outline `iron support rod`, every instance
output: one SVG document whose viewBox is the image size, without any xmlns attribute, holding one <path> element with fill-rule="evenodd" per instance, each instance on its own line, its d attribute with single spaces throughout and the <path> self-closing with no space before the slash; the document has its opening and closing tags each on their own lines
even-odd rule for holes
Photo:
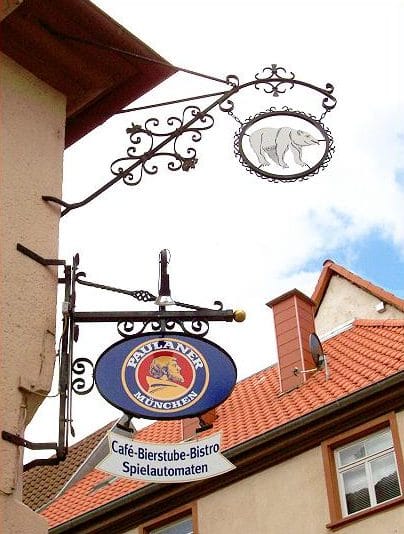
<svg viewBox="0 0 404 534">
<path fill-rule="evenodd" d="M 30 258 L 36 262 L 44 266 L 60 266 L 65 265 L 65 261 L 57 259 L 50 259 L 44 258 L 38 254 L 19 243 L 17 243 L 16 247 L 17 251 L 18 251 Z"/>
<path fill-rule="evenodd" d="M 53 442 L 35 443 L 28 440 L 20 436 L 11 433 L 6 431 L 2 431 L 2 439 L 3 439 L 18 446 L 21 446 L 28 449 L 37 451 L 40 450 L 52 450 L 50 449 L 56 450 L 57 444 Z"/>
<path fill-rule="evenodd" d="M 197 320 L 216 321 L 221 321 L 230 322 L 234 320 L 234 310 L 202 310 L 191 311 L 193 312 L 183 311 L 116 311 L 94 312 L 74 312 L 72 318 L 75 323 L 108 322 L 116 322 L 125 321 L 140 322 L 164 319 L 178 321 L 193 321 Z"/>
<path fill-rule="evenodd" d="M 79 202 L 70 204 L 55 197 L 49 196 L 42 196 L 43 200 L 57 203 L 65 208 L 61 213 L 61 217 L 62 217 L 72 210 L 83 206 L 87 204 L 92 200 L 108 189 L 113 185 L 130 174 L 135 168 L 144 163 L 143 159 L 139 159 L 125 170 L 120 172 L 112 179 L 86 198 Z M 198 113 L 184 125 L 177 129 L 173 134 L 160 143 L 147 154 L 147 160 L 151 159 L 154 155 L 158 153 L 161 148 L 168 144 L 179 135 L 207 114 L 210 110 L 226 101 L 234 94 L 238 92 L 239 88 L 238 86 L 233 86 L 230 90 L 224 93 L 220 98 L 216 100 L 204 109 Z"/>
<path fill-rule="evenodd" d="M 68 443 L 67 417 L 70 398 L 69 383 L 70 382 L 69 375 L 70 364 L 69 359 L 69 339 L 71 331 L 70 325 L 71 321 L 70 314 L 70 310 L 63 316 L 63 328 L 61 350 L 61 361 L 60 366 L 59 389 L 60 398 L 59 413 L 59 429 L 58 440 L 57 457 L 61 459 L 66 458 Z M 72 274 L 70 266 L 65 266 L 65 293 L 64 297 L 65 303 L 71 304 L 71 286 Z"/>
<path fill-rule="evenodd" d="M 188 69 L 176 66 L 170 63 L 138 54 L 131 51 L 122 49 L 109 45 L 83 38 L 61 33 L 55 30 L 42 22 L 42 25 L 48 32 L 61 39 L 70 40 L 96 47 L 116 52 L 120 54 L 135 58 L 146 62 L 155 64 L 166 67 L 173 70 L 182 72 L 222 83 L 228 83 L 227 81 L 216 77 Z"/>
<path fill-rule="evenodd" d="M 218 92 L 189 97 L 184 98 L 155 104 L 148 105 L 132 108 L 126 108 L 119 111 L 115 113 L 116 115 L 121 114 L 149 109 L 166 106 L 167 105 L 171 105 L 201 99 L 217 96 L 223 95 L 225 91 Z"/>
</svg>

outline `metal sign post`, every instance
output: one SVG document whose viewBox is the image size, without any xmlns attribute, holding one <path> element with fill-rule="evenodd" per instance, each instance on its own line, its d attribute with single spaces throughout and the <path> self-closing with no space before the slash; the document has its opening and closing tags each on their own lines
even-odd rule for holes
<svg viewBox="0 0 404 534">
<path fill-rule="evenodd" d="M 64 299 L 62 306 L 62 330 L 59 353 L 60 359 L 59 388 L 59 434 L 57 443 L 33 443 L 19 436 L 6 431 L 2 431 L 2 439 L 33 450 L 55 450 L 56 455 L 52 458 L 34 460 L 24 466 L 24 470 L 41 465 L 57 465 L 66 458 L 68 451 L 68 437 L 70 432 L 74 437 L 72 410 L 72 394 L 84 395 L 93 390 L 96 375 L 94 362 L 86 357 L 74 358 L 73 344 L 79 340 L 79 323 L 115 323 L 118 331 L 123 340 L 115 345 L 121 347 L 123 342 L 137 346 L 140 335 L 142 341 L 152 338 L 157 356 L 174 361 L 178 358 L 183 358 L 184 366 L 189 368 L 190 378 L 182 396 L 174 395 L 174 402 L 167 396 L 165 402 L 158 402 L 155 412 L 137 411 L 110 398 L 108 387 L 100 390 L 109 402 L 122 409 L 127 416 L 127 431 L 132 415 L 159 419 L 159 403 L 167 419 L 195 416 L 219 404 L 230 394 L 236 379 L 235 366 L 230 357 L 214 344 L 203 339 L 209 331 L 209 323 L 213 321 L 242 322 L 245 318 L 245 312 L 241 310 L 223 309 L 223 304 L 219 301 L 214 302 L 215 308 L 211 309 L 177 301 L 171 297 L 168 272 L 169 254 L 167 250 L 160 251 L 160 260 L 159 292 L 157 296 L 145 290 L 128 290 L 88 281 L 84 272 L 79 272 L 79 255 L 75 255 L 70 266 L 64 260 L 46 259 L 18 243 L 17 250 L 43 266 L 63 266 L 64 276 L 57 281 L 65 286 Z M 141 302 L 154 302 L 158 307 L 158 311 L 76 311 L 76 290 L 79 285 L 120 293 L 130 296 Z M 197 356 L 206 344 L 215 353 L 206 357 L 216 359 L 220 368 L 220 362 L 227 364 L 223 369 L 215 369 L 215 374 L 224 376 L 227 372 L 229 384 L 220 394 L 207 402 L 202 397 L 207 387 L 206 377 L 210 366 L 197 362 Z M 182 341 L 178 355 L 174 354 L 177 348 L 169 340 L 175 336 Z M 135 366 L 129 362 L 127 366 L 128 372 L 132 371 L 131 380 Z M 175 413 L 178 407 L 184 408 L 182 415 Z M 130 350 L 124 359 L 127 364 L 131 356 Z M 187 411 L 187 403 L 194 407 L 192 412 Z M 172 305 L 177 309 L 168 310 L 165 308 Z M 199 373 L 199 367 L 204 368 L 204 372 Z M 159 346 L 161 338 L 165 342 Z M 169 408 L 173 408 L 173 413 L 169 413 Z M 102 380 L 102 370 L 99 374 Z M 199 390 L 199 381 L 202 385 Z"/>
</svg>

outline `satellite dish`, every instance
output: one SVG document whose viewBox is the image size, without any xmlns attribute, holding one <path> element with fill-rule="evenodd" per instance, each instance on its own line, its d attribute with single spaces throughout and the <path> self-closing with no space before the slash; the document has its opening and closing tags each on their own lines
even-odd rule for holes
<svg viewBox="0 0 404 534">
<path fill-rule="evenodd" d="M 325 361 L 325 356 L 323 348 L 321 343 L 318 337 L 314 332 L 309 335 L 309 343 L 310 349 L 315 365 L 317 369 L 323 368 Z"/>
</svg>

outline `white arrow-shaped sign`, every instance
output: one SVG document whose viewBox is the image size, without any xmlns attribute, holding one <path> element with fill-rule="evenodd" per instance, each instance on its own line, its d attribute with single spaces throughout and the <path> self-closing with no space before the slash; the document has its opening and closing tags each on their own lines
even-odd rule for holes
<svg viewBox="0 0 404 534">
<path fill-rule="evenodd" d="M 159 444 L 133 440 L 112 432 L 108 435 L 110 451 L 109 455 L 103 459 L 97 468 L 117 476 L 143 481 L 165 483 L 179 483 L 199 480 L 219 475 L 235 468 L 235 466 L 220 453 L 220 446 L 221 434 L 217 433 L 199 440 L 172 444 Z"/>
</svg>

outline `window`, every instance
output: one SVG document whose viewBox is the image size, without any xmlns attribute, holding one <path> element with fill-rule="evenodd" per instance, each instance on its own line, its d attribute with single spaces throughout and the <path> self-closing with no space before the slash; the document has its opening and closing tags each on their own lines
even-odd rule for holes
<svg viewBox="0 0 404 534">
<path fill-rule="evenodd" d="M 140 534 L 198 534 L 196 511 L 196 503 L 176 510 L 151 521 L 141 527 Z"/>
<path fill-rule="evenodd" d="M 398 475 L 391 431 L 389 428 L 364 438 L 354 443 L 336 450 L 335 452 L 341 501 L 343 506 L 343 515 L 345 516 L 376 505 L 401 495 L 401 490 Z"/>
<path fill-rule="evenodd" d="M 193 534 L 192 516 L 187 516 L 187 517 L 171 522 L 167 525 L 149 530 L 149 534 Z"/>
<path fill-rule="evenodd" d="M 329 527 L 336 526 L 375 511 L 403 501 L 404 478 L 404 468 L 396 422 L 394 414 L 389 414 L 356 429 L 345 433 L 323 443 L 323 454 L 331 520 Z"/>
</svg>

